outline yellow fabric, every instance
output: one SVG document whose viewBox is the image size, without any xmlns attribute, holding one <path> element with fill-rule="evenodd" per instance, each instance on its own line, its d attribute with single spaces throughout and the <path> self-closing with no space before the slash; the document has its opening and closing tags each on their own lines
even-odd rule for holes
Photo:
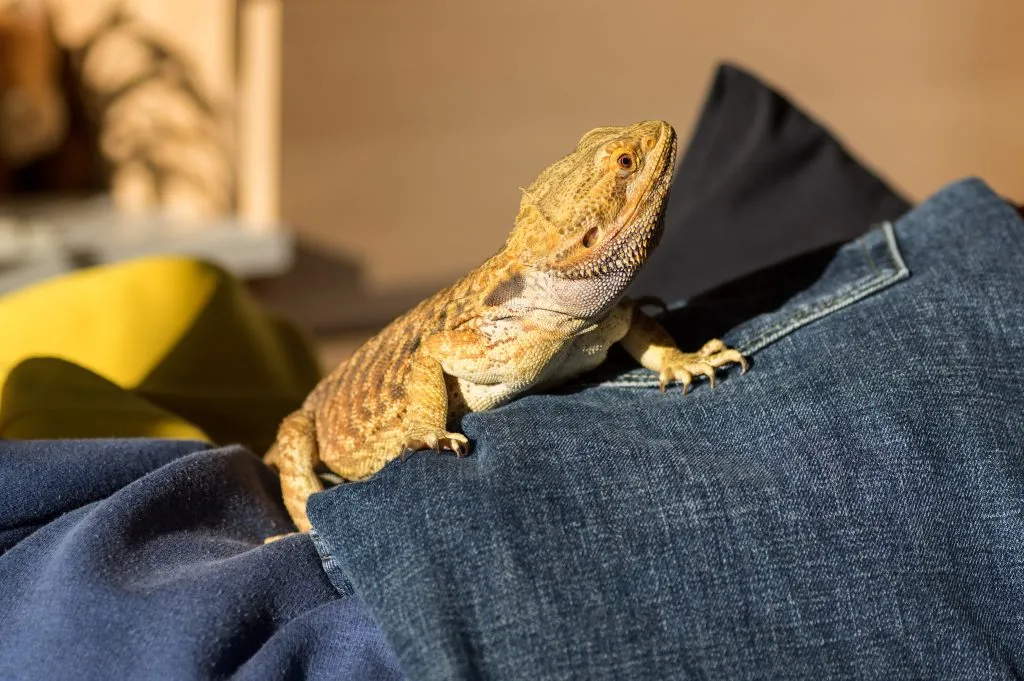
<svg viewBox="0 0 1024 681">
<path fill-rule="evenodd" d="M 237 441 L 261 452 L 272 442 L 279 420 L 299 405 L 321 375 L 310 343 L 296 328 L 269 315 L 232 275 L 212 265 L 185 257 L 153 257 L 76 272 L 0 297 L 0 437 L 19 438 L 151 436 L 204 439 L 223 444 Z"/>
<path fill-rule="evenodd" d="M 10 439 L 118 437 L 161 437 L 213 441 L 202 429 L 179 416 L 160 407 L 75 364 L 54 358 L 33 358 L 16 365 L 4 385 L 3 398 L 4 402 L 2 436 Z"/>
</svg>

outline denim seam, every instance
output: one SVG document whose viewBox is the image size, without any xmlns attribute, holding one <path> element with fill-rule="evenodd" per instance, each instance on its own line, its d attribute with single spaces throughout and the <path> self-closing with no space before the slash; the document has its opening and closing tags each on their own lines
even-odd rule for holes
<svg viewBox="0 0 1024 681">
<path fill-rule="evenodd" d="M 752 354 L 799 328 L 846 307 L 905 278 L 910 273 L 899 254 L 891 224 L 887 222 L 882 225 L 882 231 L 885 237 L 891 261 L 885 270 L 879 271 L 866 245 L 864 251 L 865 259 L 873 270 L 878 271 L 875 275 L 847 285 L 830 296 L 799 308 L 789 317 L 762 331 L 751 341 L 741 345 L 738 349 L 745 354 Z"/>
<path fill-rule="evenodd" d="M 735 347 L 745 355 L 751 355 L 797 330 L 861 300 L 872 294 L 908 277 L 910 272 L 901 255 L 892 222 L 887 221 L 880 224 L 880 231 L 885 240 L 888 260 L 880 266 L 876 262 L 867 240 L 871 233 L 860 238 L 861 252 L 873 274 L 855 281 L 820 299 L 799 306 L 778 321 L 761 330 L 751 338 L 740 343 Z M 652 373 L 637 369 L 609 381 L 585 383 L 580 387 L 606 387 L 615 388 L 656 387 L 660 385 Z"/>
<path fill-rule="evenodd" d="M 320 557 L 323 568 L 327 574 L 331 583 L 342 597 L 352 596 L 355 592 L 353 586 L 348 580 L 341 566 L 334 558 L 331 552 L 330 545 L 321 537 L 314 527 L 308 532 Z"/>
</svg>

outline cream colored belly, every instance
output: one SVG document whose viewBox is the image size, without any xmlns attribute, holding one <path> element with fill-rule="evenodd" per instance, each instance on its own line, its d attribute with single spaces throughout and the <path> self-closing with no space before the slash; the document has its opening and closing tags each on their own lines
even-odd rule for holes
<svg viewBox="0 0 1024 681">
<path fill-rule="evenodd" d="M 561 384 L 571 378 L 597 367 L 605 360 L 609 348 L 627 334 L 632 313 L 631 308 L 621 307 L 613 310 L 605 319 L 576 336 L 548 349 L 532 348 L 534 357 L 544 358 L 533 362 L 539 366 L 524 365 L 517 375 L 522 376 L 521 380 L 484 385 L 462 379 L 458 379 L 463 398 L 471 411 L 481 411 L 493 408 L 529 391 Z"/>
</svg>

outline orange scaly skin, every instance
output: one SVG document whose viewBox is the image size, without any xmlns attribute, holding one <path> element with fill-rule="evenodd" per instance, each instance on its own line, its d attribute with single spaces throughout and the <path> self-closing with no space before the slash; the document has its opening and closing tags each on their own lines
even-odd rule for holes
<svg viewBox="0 0 1024 681">
<path fill-rule="evenodd" d="M 746 368 L 744 357 L 713 339 L 696 353 L 682 353 L 668 334 L 622 295 L 660 235 L 676 149 L 676 134 L 666 122 L 649 121 L 630 126 L 598 128 L 584 135 L 573 152 L 545 170 L 524 193 L 514 228 L 502 250 L 468 275 L 398 318 L 321 381 L 299 410 L 282 421 L 276 443 L 265 460 L 279 469 L 286 509 L 301 532 L 311 529 L 305 509 L 309 495 L 324 489 L 314 470 L 320 461 L 346 481 L 366 478 L 408 450 L 443 449 L 462 455 L 470 449 L 465 435 L 452 431 L 465 413 L 493 408 L 528 391 L 540 390 L 598 366 L 616 341 L 645 367 L 659 373 L 662 385 L 680 380 L 684 393 L 695 376 L 704 375 L 713 385 L 715 368 L 734 362 Z"/>
</svg>

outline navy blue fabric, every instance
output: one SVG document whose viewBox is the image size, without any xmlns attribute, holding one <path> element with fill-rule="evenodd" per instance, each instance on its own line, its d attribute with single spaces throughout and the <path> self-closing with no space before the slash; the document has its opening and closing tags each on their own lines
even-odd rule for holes
<svg viewBox="0 0 1024 681">
<path fill-rule="evenodd" d="M 328 581 L 309 536 L 294 536 L 264 547 L 262 538 L 290 527 L 278 500 L 280 492 L 274 477 L 257 458 L 237 446 L 213 450 L 194 442 L 135 439 L 49 442 L 0 442 L 0 673 L 2 680 L 127 679 L 182 681 L 196 679 L 401 679 L 395 659 L 366 607 L 355 597 L 341 597 Z"/>
<path fill-rule="evenodd" d="M 753 358 L 750 372 L 724 371 L 717 387 L 659 393 L 657 376 L 622 360 L 553 394 L 528 396 L 493 411 L 466 416 L 462 427 L 475 448 L 466 459 L 424 452 L 388 466 L 368 481 L 342 485 L 311 498 L 308 507 L 328 573 L 340 589 L 353 589 L 374 612 L 410 679 L 1007 679 L 1024 675 L 1024 358 L 1024 227 L 1018 214 L 981 182 L 969 179 L 946 188 L 893 226 L 884 224 L 845 246 L 811 255 L 756 280 L 675 311 L 666 319 L 679 337 L 718 335 Z"/>
</svg>

